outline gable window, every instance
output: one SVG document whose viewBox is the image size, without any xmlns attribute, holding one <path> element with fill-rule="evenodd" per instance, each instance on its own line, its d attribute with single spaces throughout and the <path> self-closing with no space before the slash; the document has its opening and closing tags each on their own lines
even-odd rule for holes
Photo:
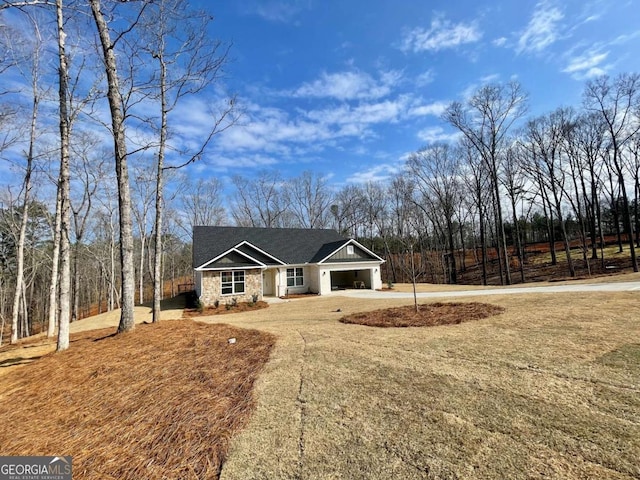
<svg viewBox="0 0 640 480">
<path fill-rule="evenodd" d="M 347 254 L 350 255 L 354 255 L 354 247 L 353 245 L 349 245 L 345 248 L 347 249 Z"/>
<path fill-rule="evenodd" d="M 304 283 L 303 268 L 287 268 L 287 287 L 298 286 L 302 286 Z"/>
<path fill-rule="evenodd" d="M 245 271 L 222 271 L 221 274 L 221 293 L 224 295 L 236 294 L 245 292 Z"/>
</svg>

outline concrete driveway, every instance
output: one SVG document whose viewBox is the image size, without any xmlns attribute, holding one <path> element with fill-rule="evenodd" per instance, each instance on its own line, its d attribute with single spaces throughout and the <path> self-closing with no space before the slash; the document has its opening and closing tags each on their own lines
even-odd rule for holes
<svg viewBox="0 0 640 480">
<path fill-rule="evenodd" d="M 446 291 L 417 291 L 417 297 L 422 299 L 429 298 L 478 296 L 511 294 L 584 292 L 609 292 L 640 291 L 640 281 L 627 281 L 629 282 L 607 283 L 564 283 L 555 285 L 496 287 L 478 287 L 474 289 Z M 355 298 L 369 298 L 373 299 L 394 298 L 413 298 L 413 293 L 409 291 L 379 291 L 354 289 L 334 292 L 330 295 L 340 295 Z"/>
</svg>

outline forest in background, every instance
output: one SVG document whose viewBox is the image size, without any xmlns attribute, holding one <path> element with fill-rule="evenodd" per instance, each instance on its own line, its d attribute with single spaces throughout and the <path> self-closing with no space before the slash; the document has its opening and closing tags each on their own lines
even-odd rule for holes
<svg viewBox="0 0 640 480">
<path fill-rule="evenodd" d="M 605 271 L 607 265 L 606 240 L 629 252 L 629 267 L 637 271 L 640 181 L 640 75 L 633 73 L 599 77 L 585 82 L 582 105 L 560 107 L 544 115 L 530 117 L 526 90 L 517 82 L 487 84 L 446 108 L 441 120 L 459 133 L 456 142 L 430 144 L 407 156 L 399 174 L 386 181 L 337 186 L 320 173 L 308 171 L 292 178 L 274 169 L 233 176 L 231 183 L 201 176 L 191 166 L 207 154 L 207 148 L 226 128 L 239 128 L 235 96 L 223 92 L 211 102 L 211 117 L 190 141 L 183 141 L 172 129 L 170 113 L 223 76 L 230 45 L 200 34 L 212 19 L 179 0 L 151 2 L 71 2 L 65 6 L 58 2 L 3 2 L 0 7 L 23 21 L 19 29 L 2 23 L 0 73 L 4 86 L 0 94 L 0 154 L 13 178 L 0 193 L 0 312 L 3 327 L 16 339 L 55 324 L 64 325 L 91 312 L 123 307 L 120 332 L 132 328 L 133 303 L 153 302 L 155 312 L 163 295 L 171 295 L 191 277 L 190 231 L 194 225 L 232 225 L 277 228 L 331 228 L 356 239 L 386 259 L 384 281 L 425 281 L 445 284 L 469 281 L 468 270 L 475 269 L 474 283 L 509 284 L 527 281 L 526 246 L 547 241 L 551 264 L 562 263 L 567 278 Z M 92 44 L 85 43 L 87 29 L 95 32 Z"/>
</svg>

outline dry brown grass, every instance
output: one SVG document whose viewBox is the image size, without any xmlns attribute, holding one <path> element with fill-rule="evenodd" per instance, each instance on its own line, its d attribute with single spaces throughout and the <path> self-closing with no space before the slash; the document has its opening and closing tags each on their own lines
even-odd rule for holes
<svg viewBox="0 0 640 480">
<path fill-rule="evenodd" d="M 231 316 L 233 325 L 262 329 L 280 337 L 271 359 L 257 383 L 258 407 L 248 426 L 234 440 L 222 473 L 222 479 L 315 478 L 386 479 L 498 479 L 560 478 L 565 479 L 640 479 L 640 346 L 640 305 L 637 292 L 615 293 L 588 293 L 494 296 L 481 300 L 505 308 L 504 313 L 484 320 L 434 328 L 380 329 L 337 322 L 345 314 L 410 304 L 412 299 L 350 299 L 332 296 L 271 305 L 267 310 Z"/>
<path fill-rule="evenodd" d="M 444 303 L 436 302 L 434 303 L 420 305 L 418 311 L 412 306 L 399 307 L 377 310 L 369 312 L 357 313 L 342 317 L 339 321 L 346 324 L 356 324 L 375 327 L 420 327 L 459 324 L 463 322 L 486 318 L 504 312 L 503 308 L 498 306 L 484 303 L 474 302 L 460 303 L 450 302 Z"/>
<path fill-rule="evenodd" d="M 0 443 L 3 455 L 73 455 L 74 478 L 83 479 L 113 478 L 124 479 L 187 479 L 218 478 L 231 436 L 246 424 L 254 403 L 252 389 L 255 380 L 267 361 L 275 339 L 271 334 L 223 325 L 204 325 L 187 320 L 140 325 L 131 333 L 113 336 L 113 329 L 73 334 L 70 351 L 48 355 L 33 364 L 16 369 L 2 377 L 3 388 L 0 398 Z M 230 337 L 237 338 L 236 344 L 227 343 Z"/>
</svg>

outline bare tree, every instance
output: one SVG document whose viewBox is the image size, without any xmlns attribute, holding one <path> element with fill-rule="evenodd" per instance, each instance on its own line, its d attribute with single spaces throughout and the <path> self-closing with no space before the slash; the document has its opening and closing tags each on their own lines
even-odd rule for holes
<svg viewBox="0 0 640 480">
<path fill-rule="evenodd" d="M 527 105 L 527 97 L 518 82 L 512 82 L 507 84 L 492 84 L 481 87 L 464 104 L 460 102 L 454 102 L 448 107 L 443 116 L 444 120 L 459 130 L 478 152 L 483 160 L 490 176 L 493 192 L 493 199 L 496 209 L 496 227 L 499 233 L 499 252 L 503 258 L 506 284 L 511 284 L 506 239 L 502 214 L 499 176 L 501 152 L 510 129 L 526 113 Z"/>
<path fill-rule="evenodd" d="M 80 250 L 85 235 L 88 222 L 94 212 L 92 208 L 99 182 L 104 181 L 102 156 L 100 151 L 99 156 L 94 156 L 97 146 L 97 141 L 89 135 L 85 134 L 79 136 L 73 148 L 76 161 L 72 166 L 73 176 L 79 186 L 80 197 L 74 201 L 70 199 L 70 207 L 73 219 L 75 238 L 73 250 L 72 321 L 79 320 L 80 286 L 80 271 L 79 264 Z"/>
<path fill-rule="evenodd" d="M 487 285 L 487 230 L 486 226 L 487 210 L 488 206 L 485 197 L 486 190 L 490 188 L 489 176 L 485 165 L 475 148 L 468 140 L 463 139 L 459 142 L 458 151 L 458 156 L 463 159 L 463 182 L 471 194 L 468 203 L 469 207 L 476 210 L 478 219 L 480 248 L 481 252 L 481 260 L 480 258 L 483 285 Z M 473 249 L 477 252 L 477 247 Z"/>
<path fill-rule="evenodd" d="M 513 226 L 513 234 L 519 262 L 520 279 L 523 284 L 525 280 L 524 265 L 525 261 L 525 251 L 519 225 L 517 213 L 517 205 L 523 198 L 526 191 L 526 178 L 522 166 L 521 157 L 527 153 L 520 147 L 516 143 L 512 143 L 505 151 L 504 173 L 502 181 L 503 185 L 506 190 L 510 202 Z"/>
<path fill-rule="evenodd" d="M 292 179 L 285 184 L 284 193 L 286 197 L 297 226 L 304 228 L 326 228 L 329 222 L 330 206 L 333 201 L 330 188 L 326 179 L 322 176 L 309 171 L 305 171 L 299 176 Z"/>
<path fill-rule="evenodd" d="M 453 284 L 457 283 L 457 268 L 455 256 L 456 245 L 455 238 L 454 217 L 460 200 L 459 185 L 459 163 L 448 144 L 434 144 L 423 148 L 410 156 L 407 162 L 408 169 L 416 180 L 416 186 L 421 195 L 416 201 L 416 206 L 424 211 L 445 236 L 448 252 L 446 256 L 446 264 L 448 275 L 448 282 Z"/>
<path fill-rule="evenodd" d="M 615 173 L 621 192 L 623 207 L 623 219 L 629 238 L 628 240 L 633 270 L 638 273 L 638 262 L 636 256 L 633 234 L 633 224 L 631 220 L 631 212 L 625 179 L 625 166 L 623 160 L 623 151 L 627 143 L 629 143 L 640 130 L 640 74 L 622 74 L 612 80 L 606 75 L 587 82 L 584 94 L 584 105 L 587 110 L 598 113 L 604 121 L 606 126 L 611 149 L 611 168 Z"/>
<path fill-rule="evenodd" d="M 218 40 L 212 40 L 208 33 L 212 17 L 205 13 L 189 9 L 186 0 L 160 0 L 147 10 L 142 31 L 146 51 L 155 62 L 158 70 L 148 84 L 157 91 L 160 109 L 158 132 L 154 234 L 154 269 L 153 322 L 159 321 L 162 290 L 162 238 L 164 169 L 181 168 L 200 159 L 213 138 L 235 123 L 235 99 L 232 97 L 218 103 L 218 108 L 211 113 L 211 124 L 204 126 L 206 132 L 197 149 L 180 152 L 188 159 L 177 165 L 164 166 L 169 136 L 169 114 L 185 96 L 198 94 L 219 79 L 227 62 L 229 46 Z"/>
<path fill-rule="evenodd" d="M 135 271 L 133 259 L 134 246 L 132 229 L 131 206 L 131 200 L 127 159 L 127 147 L 125 129 L 124 105 L 120 87 L 115 51 L 118 42 L 123 36 L 118 36 L 112 41 L 109 26 L 101 9 L 100 0 L 89 0 L 95 24 L 100 40 L 108 86 L 107 95 L 111 115 L 112 133 L 114 141 L 115 166 L 118 190 L 120 238 L 121 290 L 121 315 L 117 333 L 132 331 L 135 325 L 134 319 Z M 137 20 L 127 27 L 128 31 L 134 28 Z M 141 8 L 140 15 L 147 4 L 145 2 Z"/>
<path fill-rule="evenodd" d="M 11 343 L 16 343 L 19 336 L 18 325 L 20 314 L 20 303 L 25 294 L 24 263 L 25 238 L 29 219 L 29 207 L 31 200 L 32 179 L 37 136 L 37 122 L 42 92 L 39 84 L 40 80 L 40 60 L 44 43 L 36 19 L 29 15 L 27 15 L 33 27 L 34 37 L 30 72 L 24 76 L 30 80 L 31 92 L 31 101 L 29 135 L 26 157 L 25 171 L 22 189 L 22 198 L 21 219 L 17 245 L 16 259 L 17 263 L 16 279 L 12 313 Z M 21 309 L 26 316 L 27 308 Z M 23 322 L 27 323 L 28 319 L 24 318 Z"/>
<path fill-rule="evenodd" d="M 583 198 L 589 220 L 589 226 L 592 252 L 591 259 L 598 259 L 597 246 L 599 240 L 601 248 L 604 248 L 604 242 L 601 221 L 600 207 L 601 173 L 603 167 L 602 154 L 604 147 L 606 132 L 606 128 L 601 116 L 597 113 L 586 113 L 576 119 L 575 126 L 571 131 L 571 137 L 569 141 L 572 149 L 576 150 L 573 156 L 580 172 L 580 179 Z"/>
<path fill-rule="evenodd" d="M 251 180 L 241 176 L 234 176 L 232 181 L 235 187 L 235 196 L 231 214 L 237 225 L 242 226 L 262 227 L 271 228 L 281 227 L 284 215 L 289 206 L 286 199 L 282 193 L 282 180 L 277 172 L 261 172 L 255 179 Z"/>
<path fill-rule="evenodd" d="M 359 199 L 361 196 L 361 190 L 359 186 L 353 185 L 346 185 L 335 194 L 334 203 L 330 206 L 330 210 L 333 217 L 336 230 L 340 233 L 353 237 L 358 237 L 362 220 L 362 215 L 359 206 Z"/>
<path fill-rule="evenodd" d="M 212 225 L 211 226 L 227 224 L 227 215 L 221 200 L 224 194 L 223 185 L 220 179 L 216 178 L 204 179 L 199 179 L 194 182 L 185 177 L 180 185 L 178 197 L 181 205 L 181 209 L 184 213 L 184 219 L 179 219 L 179 224 L 186 234 L 190 236 L 194 226 L 199 225 Z"/>
<path fill-rule="evenodd" d="M 566 227 L 565 216 L 562 211 L 567 189 L 566 187 L 567 175 L 564 165 L 564 146 L 565 134 L 567 127 L 572 121 L 572 113 L 570 109 L 561 108 L 548 115 L 537 118 L 528 122 L 526 133 L 528 141 L 524 146 L 529 150 L 529 163 L 525 164 L 527 169 L 539 180 L 541 188 L 550 194 L 556 217 L 562 230 L 564 247 L 568 265 L 570 276 L 575 277 L 576 273 L 571 255 L 570 238 Z"/>
<path fill-rule="evenodd" d="M 156 179 L 147 166 L 140 166 L 136 171 L 134 176 L 133 199 L 133 206 L 132 211 L 138 231 L 140 250 L 140 256 L 138 266 L 138 300 L 140 304 L 144 303 L 145 254 L 147 247 L 147 241 L 150 236 L 148 230 L 150 227 L 150 218 L 152 206 L 157 196 L 154 189 L 156 185 Z"/>
</svg>

